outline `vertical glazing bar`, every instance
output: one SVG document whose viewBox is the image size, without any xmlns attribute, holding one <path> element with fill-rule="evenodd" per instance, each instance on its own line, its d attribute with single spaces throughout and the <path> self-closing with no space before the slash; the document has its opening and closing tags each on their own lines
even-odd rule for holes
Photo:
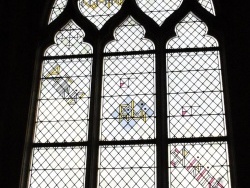
<svg viewBox="0 0 250 188">
<path fill-rule="evenodd" d="M 156 122 L 156 127 L 157 149 L 157 187 L 160 188 L 167 188 L 167 160 L 168 162 L 167 153 L 167 148 L 165 143 L 167 143 L 167 123 L 166 125 L 167 120 L 166 113 L 167 115 L 166 102 L 166 94 L 165 96 L 166 90 L 166 56 L 164 51 L 165 47 L 165 43 L 163 41 L 165 40 L 159 40 L 155 43 L 156 49 L 156 111 L 157 115 Z"/>
<path fill-rule="evenodd" d="M 85 187 L 92 188 L 96 188 L 97 186 L 97 179 L 98 157 L 98 148 L 99 148 L 98 144 L 99 140 L 100 108 L 101 101 L 102 75 L 103 57 L 102 53 L 103 51 L 102 47 L 99 46 L 101 45 L 95 45 L 94 47 L 93 45 L 94 53 L 94 54 L 98 54 L 93 57 L 93 72 L 92 77 L 93 79 L 91 88 L 92 90 L 91 96 L 90 113 L 89 129 L 87 153 L 86 179 L 86 183 Z"/>
</svg>

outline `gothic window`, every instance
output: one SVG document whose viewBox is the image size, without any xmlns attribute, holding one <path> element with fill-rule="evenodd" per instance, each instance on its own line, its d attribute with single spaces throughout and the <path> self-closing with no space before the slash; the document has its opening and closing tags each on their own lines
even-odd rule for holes
<svg viewBox="0 0 250 188">
<path fill-rule="evenodd" d="M 154 44 L 149 40 L 144 38 L 145 30 L 133 17 L 129 16 L 126 20 L 115 29 L 114 34 L 115 40 L 110 42 L 105 46 L 105 50 L 103 74 L 102 109 L 102 113 L 100 135 L 100 139 L 105 141 L 120 140 L 126 141 L 129 140 L 145 140 L 155 138 L 155 58 L 154 54 L 142 54 L 139 52 L 150 50 L 154 50 Z M 156 187 L 156 159 L 156 148 L 154 144 L 140 144 L 136 143 L 128 145 L 106 145 L 100 146 L 99 171 L 98 170 L 99 187 Z M 131 52 L 132 50 L 137 54 L 121 55 L 113 55 L 114 52 Z M 109 52 L 109 56 L 105 55 Z"/>
<path fill-rule="evenodd" d="M 136 188 L 231 188 L 232 176 L 230 141 L 228 131 L 230 127 L 227 120 L 227 113 L 224 93 L 223 60 L 220 56 L 221 42 L 219 37 L 215 12 L 212 0 L 59 0 L 55 0 L 42 41 L 44 46 L 37 64 L 38 73 L 34 82 L 33 110 L 30 117 L 26 157 L 22 187 L 27 188 L 47 187 Z"/>
<path fill-rule="evenodd" d="M 221 78 L 220 57 L 218 49 L 218 42 L 212 37 L 207 34 L 207 28 L 204 22 L 203 22 L 191 12 L 177 24 L 176 29 L 177 36 L 169 40 L 166 47 L 168 49 L 177 49 L 202 48 L 202 50 L 188 52 L 184 50 L 180 52 L 167 53 L 167 84 L 168 118 L 168 138 L 188 138 L 211 137 L 219 137 L 227 135 L 225 121 L 225 117 L 223 97 L 223 90 Z M 227 146 L 226 142 L 222 141 L 220 142 L 206 142 L 184 143 L 171 143 L 169 146 L 169 181 L 170 187 L 194 186 L 197 187 L 229 187 L 229 164 Z"/>
<path fill-rule="evenodd" d="M 71 19 L 56 35 L 55 40 L 56 44 L 50 46 L 44 53 L 44 60 L 42 63 L 42 70 L 40 82 L 40 90 L 38 99 L 38 103 L 36 119 L 36 128 L 34 140 L 34 144 L 38 146 L 33 149 L 32 165 L 31 170 L 30 187 L 73 187 L 71 186 L 81 187 L 84 183 L 86 164 L 86 146 L 65 147 L 59 146 L 58 147 L 52 146 L 52 143 L 63 143 L 87 141 L 89 116 L 90 93 L 92 61 L 92 48 L 90 44 L 83 42 L 84 32 Z M 79 54 L 89 54 L 90 58 L 62 58 L 65 56 L 77 55 Z M 40 147 L 46 143 L 47 147 Z M 68 179 L 62 180 L 63 177 Z"/>
</svg>

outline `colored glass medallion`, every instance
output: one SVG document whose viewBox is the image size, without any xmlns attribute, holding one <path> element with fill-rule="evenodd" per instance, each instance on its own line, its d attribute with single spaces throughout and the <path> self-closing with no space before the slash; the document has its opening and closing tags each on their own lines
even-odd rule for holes
<svg viewBox="0 0 250 188">
<path fill-rule="evenodd" d="M 136 121 L 141 120 L 142 120 L 146 123 L 148 117 L 152 116 L 154 113 L 149 107 L 149 106 L 142 101 L 142 100 L 137 103 L 130 97 L 127 97 L 122 104 L 120 104 L 118 109 L 115 110 L 112 114 L 113 118 L 115 118 L 119 119 L 119 123 L 123 126 L 124 130 L 125 128 L 128 132 L 136 123 Z"/>
</svg>

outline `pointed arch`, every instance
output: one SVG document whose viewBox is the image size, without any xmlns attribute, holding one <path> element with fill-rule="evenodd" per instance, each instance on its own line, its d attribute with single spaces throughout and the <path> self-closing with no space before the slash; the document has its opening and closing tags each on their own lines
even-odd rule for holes
<svg viewBox="0 0 250 188">
<path fill-rule="evenodd" d="M 30 158 L 26 164 L 30 163 L 29 183 L 29 187 L 108 187 L 148 187 L 152 188 L 183 187 L 213 187 L 230 188 L 227 134 L 221 76 L 219 45 L 213 32 L 207 31 L 217 18 L 204 9 L 211 10 L 212 1 L 199 0 L 171 0 L 167 1 L 147 0 L 91 0 L 56 0 L 52 10 L 49 27 L 45 28 L 42 45 L 48 47 L 42 53 L 42 62 L 37 66 L 38 76 L 32 125 L 34 132 L 30 146 Z"/>
<path fill-rule="evenodd" d="M 144 37 L 146 32 L 145 31 L 145 30 L 133 17 L 129 16 L 126 20 L 115 29 L 114 34 L 115 40 L 110 42 L 106 45 L 105 50 L 106 53 L 111 52 L 116 52 L 135 51 L 154 50 L 154 44 L 149 39 L 145 39 Z"/>
<path fill-rule="evenodd" d="M 96 1 L 82 0 L 78 0 L 78 6 L 82 14 L 94 24 L 95 24 L 98 29 L 100 30 L 105 23 L 120 10 L 124 0 L 102 1 Z"/>
<path fill-rule="evenodd" d="M 114 36 L 115 40 L 110 41 L 105 47 L 104 52 L 102 80 L 103 80 L 102 91 L 102 105 L 101 103 L 102 112 L 100 124 L 100 140 L 105 141 L 118 142 L 114 145 L 112 144 L 107 146 L 99 145 L 100 152 L 98 173 L 99 187 L 105 187 L 110 184 L 113 187 L 149 187 L 156 188 L 156 159 L 156 144 L 138 144 L 142 142 L 156 138 L 155 107 L 155 46 L 151 40 L 145 38 L 145 29 L 132 16 L 128 16 L 114 31 Z M 131 141 L 134 143 L 123 145 L 119 144 L 119 141 L 127 142 Z M 121 159 L 119 163 L 114 163 L 118 155 Z M 123 179 L 126 181 L 119 181 Z M 136 179 L 139 181 L 134 181 Z"/>
<path fill-rule="evenodd" d="M 217 47 L 218 45 L 217 41 L 212 37 L 208 35 L 207 36 L 208 29 L 204 22 L 203 22 L 191 12 L 188 15 L 177 24 L 175 29 L 177 36 L 169 40 L 167 44 L 167 49 L 189 48 L 196 48 L 201 47 L 199 48 L 210 47 Z"/>
<path fill-rule="evenodd" d="M 213 2 L 212 0 L 199 0 L 199 3 L 208 11 L 212 14 L 215 15 L 215 11 L 214 7 Z"/>
<path fill-rule="evenodd" d="M 83 39 L 85 35 L 84 31 L 78 26 L 77 26 L 73 20 L 70 20 L 61 30 L 56 33 L 55 40 L 56 44 L 53 45 L 48 48 L 45 52 L 45 56 L 53 56 L 72 55 L 86 54 L 90 54 L 92 53 L 92 49 L 91 45 L 85 42 L 83 42 Z"/>
<path fill-rule="evenodd" d="M 186 187 L 196 185 L 196 187 L 211 187 L 216 186 L 223 187 L 230 187 L 230 178 L 228 144 L 226 141 L 222 142 L 209 141 L 205 142 L 191 141 L 205 137 L 216 138 L 227 136 L 227 131 L 225 118 L 223 88 L 221 76 L 220 54 L 217 41 L 214 37 L 207 35 L 208 28 L 204 22 L 203 22 L 190 11 L 176 26 L 176 31 L 177 37 L 170 39 L 167 43 L 166 48 L 174 50 L 166 53 L 167 74 L 168 122 L 168 136 L 173 139 L 178 138 L 177 142 L 169 144 L 169 155 L 170 159 L 169 166 L 169 187 L 181 187 L 184 183 Z M 180 142 L 183 138 L 187 139 L 184 144 Z M 183 176 L 187 177 L 188 181 L 183 181 Z M 217 156 L 215 161 L 213 156 Z"/>
<path fill-rule="evenodd" d="M 49 24 L 55 20 L 64 10 L 67 4 L 68 0 L 55 0 L 55 2 L 52 9 L 49 20 L 48 24 L 49 22 Z"/>
<path fill-rule="evenodd" d="M 93 52 L 91 44 L 83 42 L 84 35 L 84 31 L 71 20 L 55 34 L 55 43 L 46 49 L 41 71 L 39 92 L 37 102 L 37 109 L 34 139 L 34 145 L 32 155 L 32 162 L 30 172 L 30 178 L 29 187 L 53 187 L 57 186 L 64 187 L 73 187 L 71 186 L 82 187 L 85 183 L 84 181 L 86 173 L 86 160 L 87 150 L 86 145 L 82 146 L 66 147 L 62 146 L 63 144 L 88 141 L 89 114 L 91 86 L 92 66 L 93 59 L 90 54 Z M 81 57 L 75 58 L 74 55 L 83 55 L 88 53 L 90 57 Z M 65 182 L 62 177 L 69 178 Z M 61 145 L 55 148 L 55 144 Z"/>
<path fill-rule="evenodd" d="M 167 2 L 166 1 L 152 0 L 154 1 L 142 0 L 136 0 L 137 4 L 142 10 L 143 12 L 155 21 L 158 25 L 162 25 L 162 24 L 166 19 L 168 17 L 176 10 L 181 6 L 183 0 L 171 0 Z"/>
</svg>

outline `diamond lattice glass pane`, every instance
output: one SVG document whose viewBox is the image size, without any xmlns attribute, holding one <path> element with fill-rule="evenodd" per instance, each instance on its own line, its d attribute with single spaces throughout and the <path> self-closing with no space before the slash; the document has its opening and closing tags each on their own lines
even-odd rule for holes
<svg viewBox="0 0 250 188">
<path fill-rule="evenodd" d="M 120 10 L 124 0 L 78 0 L 78 5 L 80 10 L 82 14 L 94 24 L 96 25 L 98 29 L 101 29 L 104 24 Z"/>
<path fill-rule="evenodd" d="M 85 35 L 84 31 L 71 20 L 56 34 L 55 39 L 56 44 L 50 46 L 45 52 L 45 56 L 54 56 L 71 55 L 90 54 L 92 53 L 92 47 L 90 44 L 83 42 L 83 39 Z"/>
<path fill-rule="evenodd" d="M 210 142 L 206 143 L 195 143 L 173 144 L 169 145 L 169 183 L 171 188 L 230 188 L 230 177 L 227 146 L 225 142 Z"/>
<path fill-rule="evenodd" d="M 213 1 L 211 0 L 199 0 L 199 2 L 206 10 L 210 12 L 210 13 L 215 15 L 215 9 L 214 11 Z"/>
<path fill-rule="evenodd" d="M 226 130 L 223 103 L 223 99 L 221 75 L 219 57 L 219 53 L 216 51 L 210 51 L 206 52 L 171 53 L 167 53 L 167 65 L 168 69 L 167 76 L 168 100 L 169 106 L 168 116 L 169 136 L 173 138 L 178 137 L 178 138 L 187 137 L 197 137 L 222 136 L 226 136 Z"/>
<path fill-rule="evenodd" d="M 115 40 L 112 41 L 107 44 L 105 48 L 105 52 L 115 52 L 134 51 L 138 51 L 153 50 L 154 46 L 153 42 L 148 39 L 144 39 L 145 34 L 145 30 L 138 22 L 133 19 L 133 17 L 129 16 L 126 20 L 115 29 L 114 34 Z"/>
<path fill-rule="evenodd" d="M 30 188 L 35 188 L 42 187 L 40 188 L 51 187 L 61 187 L 82 188 L 86 186 L 84 186 L 86 159 L 86 147 L 74 147 L 72 148 L 35 148 L 33 151 L 33 158 L 31 170 L 30 175 L 31 173 L 30 182 Z"/>
<path fill-rule="evenodd" d="M 67 4 L 68 0 L 55 0 L 55 2 L 53 6 L 49 20 L 49 23 L 53 22 L 63 11 L 65 8 Z"/>
<path fill-rule="evenodd" d="M 165 20 L 168 17 L 176 10 L 179 8 L 182 3 L 183 0 L 143 0 L 136 0 L 136 1 L 138 5 L 142 10 L 142 11 L 150 17 L 159 25 L 161 25 Z"/>
<path fill-rule="evenodd" d="M 155 95 L 154 82 L 155 84 L 154 54 L 146 54 L 144 55 L 114 56 L 104 57 L 104 64 L 103 87 L 102 113 L 101 138 L 103 140 L 120 140 L 149 139 L 155 137 Z"/>
<path fill-rule="evenodd" d="M 87 139 L 87 131 L 90 96 L 91 72 L 92 58 L 83 58 L 81 59 L 70 59 L 48 60 L 44 61 L 43 64 L 40 93 L 38 104 L 37 123 L 36 127 L 35 142 L 67 142 L 82 141 Z"/>
<path fill-rule="evenodd" d="M 208 31 L 208 29 L 204 22 L 203 22 L 192 13 L 190 12 L 182 21 L 178 23 L 175 29 L 176 31 L 177 37 L 175 37 L 168 41 L 167 45 L 167 49 L 189 48 L 197 48 L 197 47 L 201 48 L 210 47 L 214 47 L 218 46 L 217 40 L 208 35 L 206 35 Z"/>
<path fill-rule="evenodd" d="M 99 179 L 99 187 L 102 188 L 152 188 L 156 187 L 156 149 L 154 145 L 136 145 L 132 146 L 103 146 L 100 148 L 99 169 L 98 173 Z"/>
</svg>

